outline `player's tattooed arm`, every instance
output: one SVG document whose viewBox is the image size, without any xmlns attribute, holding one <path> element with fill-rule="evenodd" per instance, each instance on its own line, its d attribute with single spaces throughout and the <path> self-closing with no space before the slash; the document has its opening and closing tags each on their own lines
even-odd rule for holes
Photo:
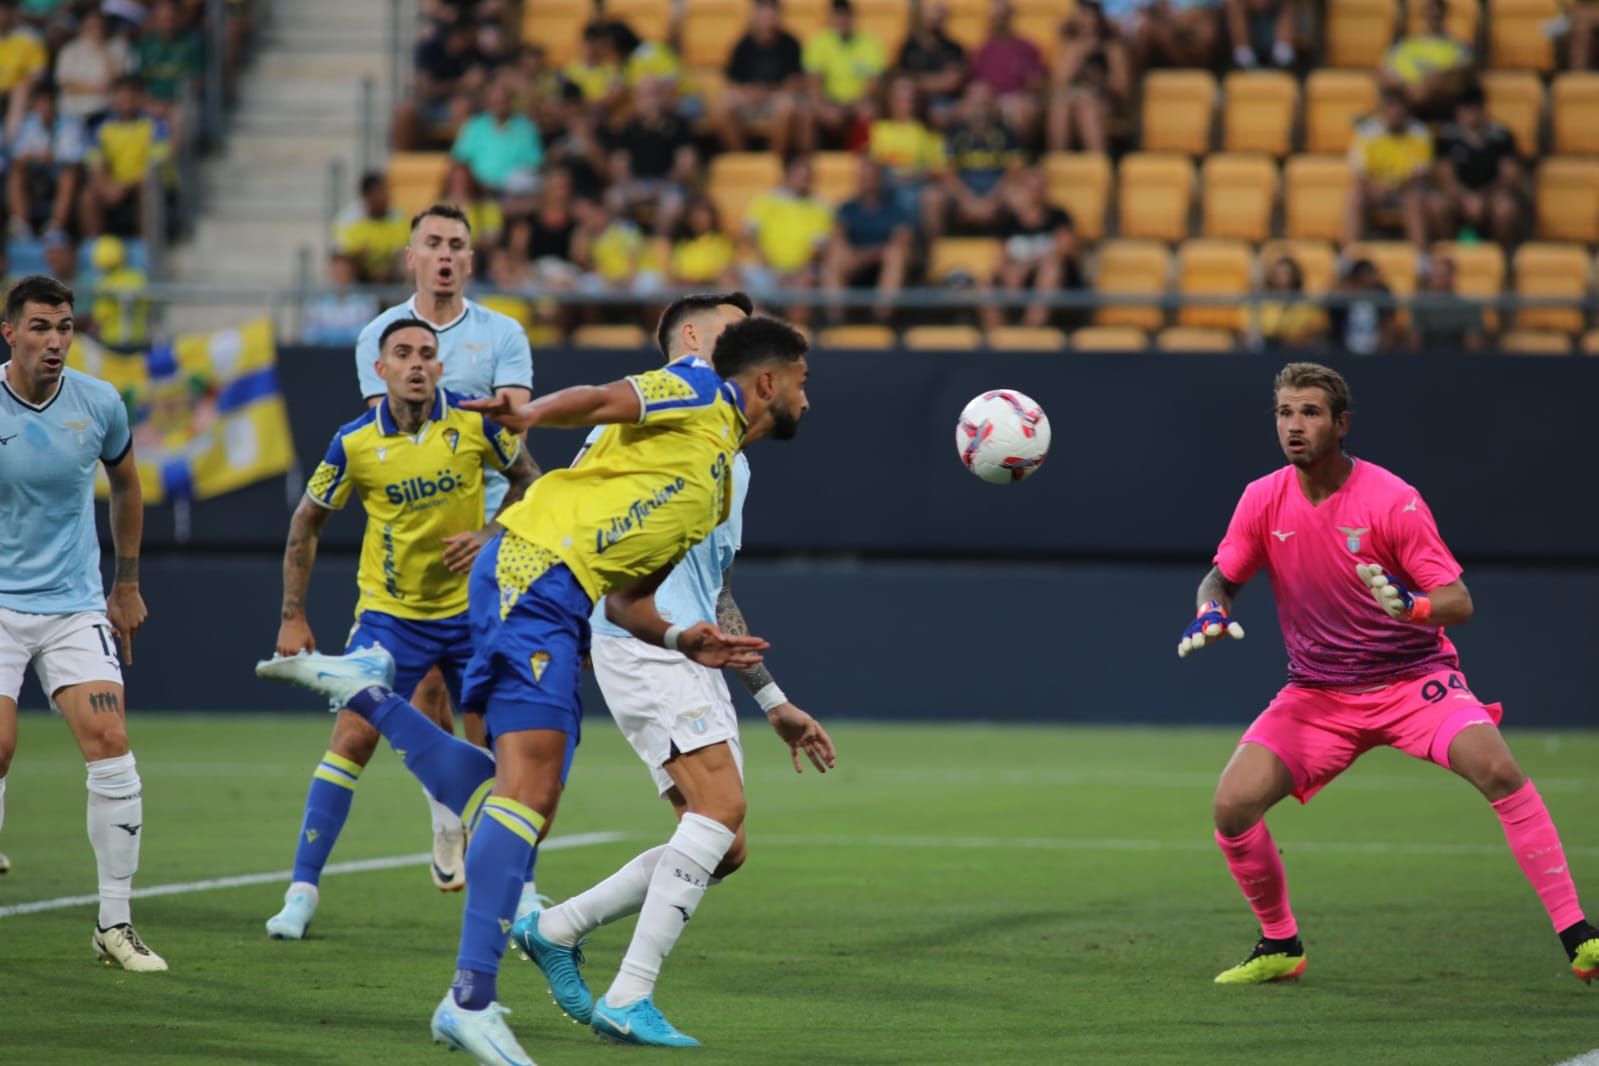
<svg viewBox="0 0 1599 1066">
<path fill-rule="evenodd" d="M 717 624 L 730 636 L 747 636 L 749 632 L 748 624 L 731 592 L 731 576 L 734 568 L 730 567 L 724 573 L 724 582 L 719 592 L 716 607 Z M 753 695 L 774 682 L 774 678 L 764 664 L 758 664 L 735 672 L 749 693 Z"/>
<path fill-rule="evenodd" d="M 1232 582 L 1223 575 L 1219 568 L 1214 566 L 1200 583 L 1196 598 L 1196 606 L 1202 609 L 1207 603 L 1214 601 L 1221 605 L 1225 613 L 1231 614 L 1233 603 L 1242 586 Z"/>
<path fill-rule="evenodd" d="M 291 655 L 303 650 L 315 651 L 315 641 L 305 615 L 305 608 L 311 572 L 315 561 L 320 536 L 332 512 L 304 497 L 294 513 L 284 553 L 283 574 L 283 596 L 280 614 L 280 626 L 276 650 L 279 655 Z"/>
<path fill-rule="evenodd" d="M 508 492 L 495 515 L 495 519 L 508 508 L 521 500 L 534 481 L 542 475 L 542 471 L 531 457 L 524 442 L 512 464 L 503 471 L 509 482 Z M 491 521 L 491 528 L 497 532 L 499 528 Z"/>
</svg>

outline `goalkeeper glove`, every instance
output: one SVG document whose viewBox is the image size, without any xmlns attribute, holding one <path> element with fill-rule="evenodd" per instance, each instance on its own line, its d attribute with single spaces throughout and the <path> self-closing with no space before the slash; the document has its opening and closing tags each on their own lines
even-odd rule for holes
<svg viewBox="0 0 1599 1066">
<path fill-rule="evenodd" d="M 1371 592 L 1378 605 L 1391 617 L 1397 620 L 1420 624 L 1426 622 L 1432 613 L 1432 602 L 1427 595 L 1412 592 L 1399 580 L 1386 572 L 1379 563 L 1363 564 L 1356 565 L 1356 572 Z"/>
<path fill-rule="evenodd" d="M 1178 646 L 1178 657 L 1186 657 L 1190 652 L 1206 646 L 1207 641 L 1214 642 L 1226 636 L 1241 640 L 1245 635 L 1241 624 L 1231 620 L 1226 611 L 1219 602 L 1213 600 L 1206 603 L 1199 611 L 1195 619 L 1185 630 Z"/>
</svg>

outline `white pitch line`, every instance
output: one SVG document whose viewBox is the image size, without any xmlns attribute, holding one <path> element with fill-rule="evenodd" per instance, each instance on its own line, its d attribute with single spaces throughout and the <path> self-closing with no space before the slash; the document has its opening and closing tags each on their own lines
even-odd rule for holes
<svg viewBox="0 0 1599 1066">
<path fill-rule="evenodd" d="M 856 836 L 771 835 L 756 833 L 755 838 L 764 846 L 874 847 L 887 849 L 1026 850 L 1107 851 L 1213 851 L 1217 847 L 1210 838 L 1173 841 L 1130 838 L 995 837 L 987 836 Z M 1401 842 L 1332 842 L 1294 841 L 1290 839 L 1278 842 L 1285 852 L 1298 851 L 1349 854 L 1380 854 L 1445 856 L 1489 856 L 1503 854 L 1507 846 L 1500 844 Z M 1599 856 L 1599 846 L 1569 845 L 1564 848 L 1566 855 Z"/>
<path fill-rule="evenodd" d="M 1599 1049 L 1595 1049 L 1555 1065 L 1557 1066 L 1599 1066 Z"/>
<path fill-rule="evenodd" d="M 138 899 L 176 895 L 286 881 L 293 875 L 291 869 L 187 882 L 150 886 L 133 890 L 131 898 Z M 423 864 L 432 860 L 430 851 L 415 854 L 333 863 L 323 869 L 324 876 L 391 869 Z M 97 894 L 32 901 L 0 908 L 0 918 L 94 904 L 100 902 Z M 615 832 L 599 832 L 556 837 L 540 845 L 540 850 L 559 850 L 606 844 L 625 839 L 626 834 Z"/>
</svg>

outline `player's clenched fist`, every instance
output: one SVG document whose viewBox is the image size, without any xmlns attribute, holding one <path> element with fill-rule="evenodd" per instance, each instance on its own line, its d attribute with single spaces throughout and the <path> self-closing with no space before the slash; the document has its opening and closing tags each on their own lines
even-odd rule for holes
<svg viewBox="0 0 1599 1066">
<path fill-rule="evenodd" d="M 1245 634 L 1241 625 L 1232 620 L 1219 602 L 1211 599 L 1200 609 L 1195 619 L 1185 630 L 1178 646 L 1178 657 L 1186 657 L 1190 652 L 1203 647 L 1209 642 L 1214 642 L 1227 637 L 1242 639 Z"/>
<path fill-rule="evenodd" d="M 1370 590 L 1376 602 L 1389 616 L 1398 620 L 1419 623 L 1426 621 L 1431 614 L 1432 603 L 1428 596 L 1413 593 L 1399 580 L 1386 572 L 1380 564 L 1362 564 L 1355 565 L 1357 573 Z"/>
</svg>

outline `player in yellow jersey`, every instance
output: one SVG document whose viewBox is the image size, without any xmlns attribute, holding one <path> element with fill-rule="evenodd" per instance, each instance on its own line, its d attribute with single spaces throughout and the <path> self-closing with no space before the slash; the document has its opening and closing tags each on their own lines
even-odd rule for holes
<svg viewBox="0 0 1599 1066">
<path fill-rule="evenodd" d="M 467 609 L 467 576 L 474 559 L 496 528 L 482 529 L 487 471 L 504 471 L 509 482 L 508 503 L 520 500 L 535 473 L 517 437 L 482 414 L 458 407 L 460 397 L 437 386 L 443 370 L 436 330 L 424 320 L 409 318 L 392 321 L 382 332 L 376 369 L 387 387 L 383 399 L 337 432 L 293 517 L 284 560 L 284 595 L 276 651 L 280 656 L 315 650 L 316 643 L 304 610 L 319 537 L 333 511 L 343 507 L 354 492 L 368 513 L 358 575 L 359 597 L 347 648 L 382 645 L 395 656 L 400 690 L 410 693 L 424 674 L 437 665 L 458 704 L 461 678 L 473 652 Z M 265 923 L 273 939 L 300 940 L 317 909 L 320 876 L 346 820 L 360 774 L 376 750 L 379 734 L 357 714 L 340 712 L 326 752 L 313 774 L 283 909 Z M 435 871 L 435 877 L 449 881 L 453 871 Z"/>
<path fill-rule="evenodd" d="M 706 621 L 685 628 L 667 624 L 653 608 L 652 593 L 686 552 L 725 519 L 731 502 L 731 461 L 739 449 L 766 436 L 790 440 L 806 410 L 807 342 L 792 326 L 759 316 L 728 326 L 716 343 L 711 368 L 680 363 L 604 385 L 572 387 L 519 406 L 502 397 L 463 403 L 510 428 L 609 426 L 574 468 L 545 473 L 522 502 L 500 515 L 505 531 L 485 548 L 472 569 L 470 604 L 475 652 L 463 690 L 464 706 L 482 708 L 496 757 L 444 733 L 393 692 L 394 662 L 380 647 L 338 656 L 312 655 L 279 658 L 257 665 L 258 676 L 297 683 L 359 713 L 385 736 L 432 794 L 459 811 L 473 832 L 467 858 L 468 890 L 455 983 L 433 1013 L 433 1037 L 486 1063 L 532 1064 L 506 1025 L 496 995 L 497 971 L 528 863 L 556 808 L 579 730 L 579 679 L 589 640 L 588 617 L 596 601 L 605 596 L 608 616 L 642 641 L 675 650 L 708 667 L 748 668 L 759 662 L 766 643 L 756 637 L 730 636 Z M 673 844 L 693 856 L 709 855 L 720 842 L 709 832 L 683 834 Z"/>
</svg>

